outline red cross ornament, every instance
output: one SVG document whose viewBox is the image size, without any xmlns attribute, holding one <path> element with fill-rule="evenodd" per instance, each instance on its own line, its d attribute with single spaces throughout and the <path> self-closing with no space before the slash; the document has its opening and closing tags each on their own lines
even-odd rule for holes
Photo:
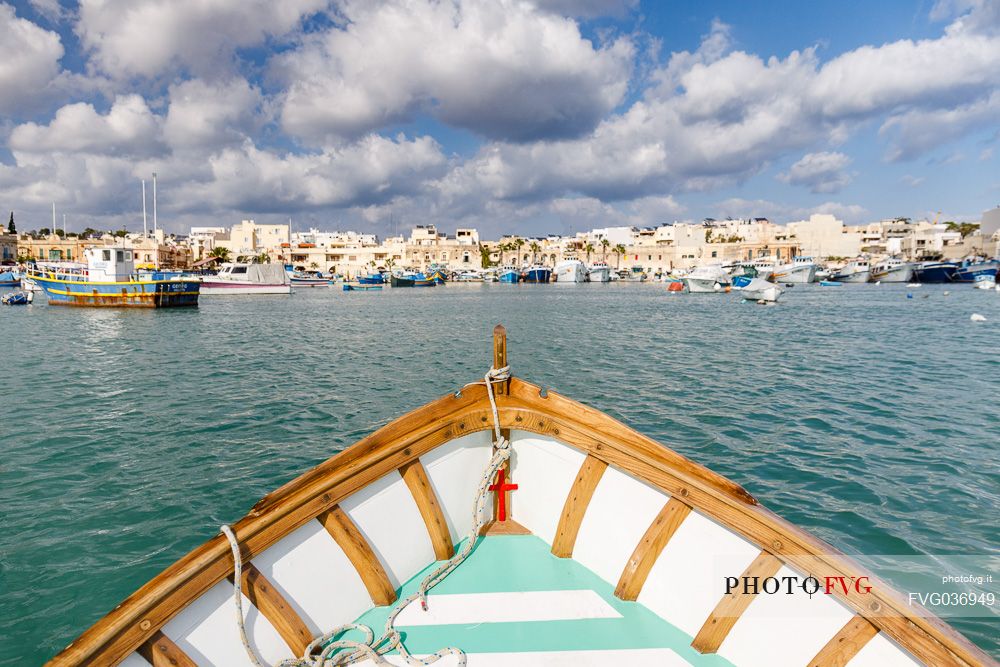
<svg viewBox="0 0 1000 667">
<path fill-rule="evenodd" d="M 487 488 L 496 493 L 497 521 L 502 522 L 507 521 L 507 492 L 518 489 L 518 484 L 505 483 L 506 471 L 502 467 L 497 473 L 497 482 Z"/>
</svg>

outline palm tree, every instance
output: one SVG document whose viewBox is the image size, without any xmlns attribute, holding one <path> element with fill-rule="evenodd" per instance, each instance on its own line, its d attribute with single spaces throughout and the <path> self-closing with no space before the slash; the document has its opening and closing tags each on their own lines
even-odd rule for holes
<svg viewBox="0 0 1000 667">
<path fill-rule="evenodd" d="M 516 250 L 519 256 L 521 247 L 525 244 L 525 240 L 521 238 L 517 238 L 514 244 Z M 515 260 L 515 264 L 519 264 L 519 262 Z"/>
<path fill-rule="evenodd" d="M 602 260 L 606 262 L 606 256 L 608 248 L 610 245 L 609 239 L 603 238 L 605 239 L 601 239 L 600 245 L 602 246 Z"/>
<path fill-rule="evenodd" d="M 588 242 L 585 246 L 584 249 L 586 253 L 587 264 L 591 263 L 590 262 L 590 258 L 592 253 L 595 249 L 592 243 Z"/>
<path fill-rule="evenodd" d="M 254 262 L 261 264 L 265 264 L 270 263 L 270 255 L 265 251 L 254 257 Z"/>
<path fill-rule="evenodd" d="M 482 244 L 480 244 L 479 249 L 481 257 L 481 268 L 485 269 L 489 268 L 491 264 L 490 257 L 490 252 L 489 248 Z"/>
<path fill-rule="evenodd" d="M 395 261 L 389 256 L 384 262 L 387 272 L 391 274 L 392 273 L 392 269 L 395 265 Z"/>
<path fill-rule="evenodd" d="M 217 246 L 207 253 L 209 257 L 215 257 L 219 259 L 223 262 L 228 262 L 230 257 L 230 251 L 227 247 Z"/>
<path fill-rule="evenodd" d="M 612 249 L 618 256 L 616 269 L 620 269 L 620 264 L 622 257 L 626 251 L 624 244 L 618 244 Z"/>
<path fill-rule="evenodd" d="M 536 255 L 541 249 L 538 243 L 533 241 L 530 245 L 530 249 L 532 253 L 532 262 L 534 265 Z"/>
</svg>

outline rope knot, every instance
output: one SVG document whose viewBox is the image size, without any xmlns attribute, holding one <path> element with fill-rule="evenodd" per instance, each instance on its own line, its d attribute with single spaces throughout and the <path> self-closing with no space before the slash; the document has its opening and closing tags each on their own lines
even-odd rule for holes
<svg viewBox="0 0 1000 667">
<path fill-rule="evenodd" d="M 487 381 L 498 382 L 504 381 L 510 378 L 510 366 L 508 365 L 498 369 L 494 367 L 490 368 L 487 374 Z"/>
</svg>

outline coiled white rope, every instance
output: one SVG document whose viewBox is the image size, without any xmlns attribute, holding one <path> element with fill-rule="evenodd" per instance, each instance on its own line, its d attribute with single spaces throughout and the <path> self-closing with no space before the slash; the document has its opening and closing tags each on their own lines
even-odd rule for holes
<svg viewBox="0 0 1000 667">
<path fill-rule="evenodd" d="M 388 616 L 382 636 L 376 640 L 372 628 L 359 624 L 344 624 L 314 639 L 305 649 L 301 657 L 283 660 L 275 667 L 335 667 L 356 662 L 366 658 L 378 665 L 389 664 L 383 656 L 396 649 L 408 665 L 423 666 L 429 665 L 448 655 L 457 655 L 457 667 L 466 667 L 466 654 L 460 648 L 446 647 L 424 658 L 414 657 L 406 648 L 399 633 L 394 627 L 395 619 L 412 602 L 419 600 L 424 611 L 428 610 L 427 597 L 429 590 L 441 582 L 469 556 L 486 521 L 484 517 L 485 504 L 489 486 L 499 470 L 510 459 L 510 443 L 501 433 L 498 409 L 492 385 L 509 379 L 509 365 L 499 369 L 491 368 L 484 377 L 484 381 L 469 384 L 485 384 L 491 408 L 496 439 L 494 452 L 484 471 L 474 502 L 472 526 L 460 551 L 424 579 L 415 593 L 397 602 Z M 219 528 L 229 541 L 234 561 L 233 593 L 237 624 L 246 653 L 254 667 L 266 667 L 251 645 L 247 635 L 242 607 L 242 560 L 237 539 L 228 524 Z M 351 629 L 365 634 L 365 641 L 342 639 L 332 641 L 334 637 Z M 351 651 L 339 653 L 347 648 Z"/>
</svg>

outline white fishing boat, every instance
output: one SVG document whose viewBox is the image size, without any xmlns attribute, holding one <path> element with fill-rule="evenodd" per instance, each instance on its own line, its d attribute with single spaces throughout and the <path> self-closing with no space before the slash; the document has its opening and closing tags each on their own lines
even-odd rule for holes
<svg viewBox="0 0 1000 667">
<path fill-rule="evenodd" d="M 995 276 L 989 275 L 979 275 L 974 278 L 974 287 L 978 289 L 991 290 L 997 287 L 997 284 Z"/>
<path fill-rule="evenodd" d="M 761 278 L 753 278 L 741 286 L 739 281 L 734 285 L 734 289 L 738 291 L 740 295 L 743 299 L 755 301 L 763 301 L 772 303 L 777 302 L 780 296 L 783 292 L 779 286 L 771 282 Z"/>
<path fill-rule="evenodd" d="M 812 257 L 805 256 L 803 257 L 794 257 L 792 262 L 778 265 L 774 267 L 773 274 L 771 278 L 774 281 L 779 282 L 799 284 L 807 284 L 815 281 L 818 267 Z"/>
<path fill-rule="evenodd" d="M 466 283 L 470 283 L 474 282 L 479 283 L 484 282 L 484 277 L 482 274 L 475 271 L 466 271 L 457 275 L 453 282 Z"/>
<path fill-rule="evenodd" d="M 871 277 L 870 262 L 866 259 L 858 259 L 850 262 L 845 266 L 834 273 L 830 278 L 830 280 L 843 283 L 867 283 Z"/>
<path fill-rule="evenodd" d="M 575 259 L 568 259 L 557 263 L 554 270 L 555 278 L 557 283 L 581 283 L 587 281 L 587 269 L 582 261 Z"/>
<path fill-rule="evenodd" d="M 204 276 L 201 287 L 201 295 L 215 296 L 220 295 L 248 295 L 291 294 L 291 279 L 281 264 L 237 263 L 227 263 L 222 265 L 217 275 Z"/>
<path fill-rule="evenodd" d="M 913 280 L 915 264 L 903 261 L 901 258 L 891 257 L 883 260 L 872 267 L 870 280 L 891 283 L 908 283 Z"/>
<path fill-rule="evenodd" d="M 690 293 L 719 293 L 728 291 L 730 284 L 730 275 L 718 264 L 697 267 L 682 280 Z"/>
<path fill-rule="evenodd" d="M 606 262 L 600 261 L 590 265 L 588 272 L 588 278 L 590 282 L 606 283 L 612 280 L 612 273 L 611 268 Z"/>
<path fill-rule="evenodd" d="M 492 365 L 484 377 L 398 418 L 263 498 L 241 520 L 226 526 L 132 594 L 52 659 L 48 665 L 213 666 L 427 665 L 440 659 L 440 667 L 717 666 L 849 665 L 853 667 L 990 666 L 997 663 L 942 621 L 832 547 L 763 507 L 746 489 L 597 410 L 510 375 L 505 332 L 496 327 Z"/>
</svg>

